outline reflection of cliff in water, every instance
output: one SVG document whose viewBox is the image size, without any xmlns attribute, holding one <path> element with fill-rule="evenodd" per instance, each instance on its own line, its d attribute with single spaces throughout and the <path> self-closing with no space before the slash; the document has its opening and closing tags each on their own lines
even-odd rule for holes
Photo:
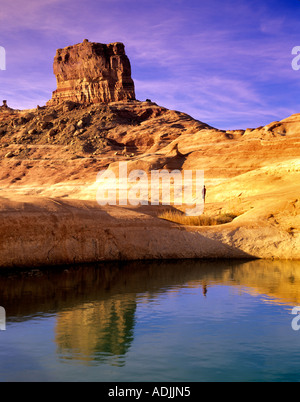
<svg viewBox="0 0 300 402">
<path fill-rule="evenodd" d="M 163 261 L 111 262 L 88 265 L 79 265 L 73 266 L 26 271 L 14 271 L 0 272 L 0 305 L 5 306 L 8 321 L 20 321 L 28 319 L 35 315 L 56 313 L 67 309 L 71 309 L 84 303 L 100 301 L 121 294 L 132 294 L 134 299 L 137 293 L 142 293 L 146 292 L 150 295 L 155 294 L 171 287 L 181 286 L 187 283 L 197 283 L 203 279 L 207 282 L 217 280 L 221 281 L 225 274 L 233 269 L 242 266 L 236 261 L 231 262 L 207 261 L 183 261 Z"/>
<path fill-rule="evenodd" d="M 113 298 L 91 303 L 86 303 L 74 309 L 58 313 L 57 320 L 55 342 L 57 342 L 59 358 L 66 359 L 76 357 L 82 361 L 108 361 L 112 364 L 120 366 L 124 364 L 122 358 L 128 350 L 133 339 L 134 321 L 136 306 L 135 298 L 121 295 L 120 298 Z"/>
<path fill-rule="evenodd" d="M 37 316 L 41 317 L 52 313 L 56 318 L 55 341 L 57 345 L 57 353 L 61 359 L 76 359 L 91 364 L 104 360 L 111 364 L 122 365 L 125 361 L 125 356 L 129 349 L 134 335 L 135 318 L 137 305 L 154 299 L 167 291 L 178 292 L 183 288 L 198 288 L 209 301 L 210 287 L 220 284 L 237 287 L 251 293 L 264 295 L 274 303 L 282 303 L 292 306 L 300 305 L 300 261 L 272 261 L 258 260 L 245 262 L 231 261 L 152 261 L 104 263 L 99 264 L 28 271 L 1 273 L 0 278 L 0 305 L 5 307 L 7 315 L 7 323 L 27 320 Z"/>
<path fill-rule="evenodd" d="M 296 306 L 300 305 L 300 261 L 280 260 L 269 261 L 263 260 L 257 260 L 255 261 L 247 262 L 242 265 L 241 269 L 234 269 L 231 274 L 230 272 L 224 273 L 224 282 L 230 280 L 234 286 L 239 286 L 246 287 L 249 293 L 262 295 L 267 297 L 268 302 L 272 302 L 275 304 L 285 304 L 289 306 Z"/>
</svg>

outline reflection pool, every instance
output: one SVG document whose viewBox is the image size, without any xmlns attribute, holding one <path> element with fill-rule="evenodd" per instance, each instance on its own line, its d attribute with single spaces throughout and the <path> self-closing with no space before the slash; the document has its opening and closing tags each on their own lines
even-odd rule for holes
<svg viewBox="0 0 300 402">
<path fill-rule="evenodd" d="M 213 261 L 185 260 L 181 261 L 161 261 L 117 262 L 0 272 L 0 304 L 5 310 L 5 330 L 0 330 L 0 381 L 89 381 L 144 382 L 167 381 L 171 382 L 248 381 L 300 381 L 300 331 L 293 329 L 292 322 L 297 320 L 297 316 L 292 314 L 293 307 L 300 305 L 300 261 L 267 261 L 263 260 L 245 261 Z"/>
</svg>

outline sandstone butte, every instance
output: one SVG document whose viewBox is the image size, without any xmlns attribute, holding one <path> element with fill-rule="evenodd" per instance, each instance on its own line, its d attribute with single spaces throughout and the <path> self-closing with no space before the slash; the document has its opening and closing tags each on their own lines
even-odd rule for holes
<svg viewBox="0 0 300 402">
<path fill-rule="evenodd" d="M 135 100 L 134 88 L 129 61 L 121 43 L 106 45 L 85 42 L 58 50 L 54 60 L 54 70 L 57 80 L 57 88 L 49 102 L 44 106 L 28 110 L 14 110 L 9 107 L 9 99 L 0 109 L 0 267 L 36 266 L 116 260 L 212 258 L 239 259 L 300 259 L 299 209 L 300 158 L 299 153 L 300 113 L 262 127 L 238 129 L 219 130 L 178 111 L 170 110 L 150 101 Z M 158 217 L 162 210 L 184 210 L 184 206 L 101 206 L 96 202 L 97 186 L 96 178 L 99 171 L 106 169 L 116 170 L 120 161 L 127 162 L 129 171 L 140 168 L 147 172 L 154 169 L 204 170 L 207 193 L 204 216 L 217 218 L 226 214 L 236 218 L 227 223 L 210 226 L 191 226 L 169 221 Z"/>
<path fill-rule="evenodd" d="M 57 83 L 57 88 L 53 93 L 52 99 L 47 103 L 49 106 L 58 104 L 66 100 L 88 104 L 89 103 L 107 103 L 117 101 L 135 100 L 135 96 L 134 83 L 131 77 L 131 68 L 129 60 L 125 53 L 124 45 L 120 43 L 105 44 L 89 42 L 86 38 L 82 43 L 57 50 L 54 60 L 53 68 Z"/>
</svg>

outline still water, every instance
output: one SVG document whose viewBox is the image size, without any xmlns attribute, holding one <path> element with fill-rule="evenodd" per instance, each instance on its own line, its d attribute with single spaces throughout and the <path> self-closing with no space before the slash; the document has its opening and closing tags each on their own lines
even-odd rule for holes
<svg viewBox="0 0 300 402">
<path fill-rule="evenodd" d="M 300 262 L 274 261 L 250 261 L 246 262 L 230 261 L 171 261 L 167 262 L 141 262 L 113 263 L 0 273 L 0 305 L 6 310 L 6 330 L 0 330 L 0 381 L 115 381 L 120 382 L 143 381 L 189 381 L 193 382 L 212 381 L 300 381 L 300 332 L 292 328 L 292 320 L 298 317 L 292 314 L 292 308 L 300 305 Z"/>
</svg>

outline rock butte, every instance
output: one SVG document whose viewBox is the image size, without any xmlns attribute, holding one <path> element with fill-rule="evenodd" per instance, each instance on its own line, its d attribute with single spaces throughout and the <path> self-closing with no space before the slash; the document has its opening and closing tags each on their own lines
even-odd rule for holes
<svg viewBox="0 0 300 402">
<path fill-rule="evenodd" d="M 93 43 L 86 42 L 63 49 L 56 54 L 63 58 L 57 61 L 58 92 L 54 92 L 52 100 L 45 106 L 29 110 L 12 110 L 8 101 L 0 110 L 0 267 L 49 265 L 108 260 L 174 259 L 179 258 L 229 258 L 300 259 L 300 205 L 299 196 L 300 166 L 299 153 L 300 113 L 255 129 L 219 130 L 193 118 L 187 114 L 162 107 L 153 102 L 134 100 L 133 87 L 124 95 L 126 86 L 121 89 L 120 82 L 131 82 L 129 71 L 122 77 L 124 54 L 117 54 L 120 45 L 111 45 L 117 53 L 107 51 L 104 66 L 114 66 L 104 81 L 96 64 L 97 55 L 93 56 Z M 154 169 L 204 169 L 206 186 L 208 190 L 204 215 L 215 217 L 228 212 L 238 215 L 233 221 L 222 225 L 196 227 L 173 223 L 159 218 L 158 214 L 165 206 L 99 206 L 96 201 L 96 175 L 100 170 L 109 168 L 115 170 L 120 161 L 128 161 L 128 170 L 141 169 L 148 171 Z M 81 48 L 88 60 L 95 78 L 95 86 L 91 85 L 89 79 L 84 79 L 85 70 L 78 67 L 73 70 L 70 63 L 63 64 L 64 55 L 70 54 L 68 61 L 80 54 Z M 110 54 L 117 56 L 117 62 L 111 64 Z M 112 86 L 111 76 L 119 77 Z M 126 96 L 118 102 L 114 96 Z"/>
<path fill-rule="evenodd" d="M 131 77 L 131 68 L 129 60 L 125 53 L 124 44 L 118 42 L 109 44 L 105 44 L 90 42 L 86 39 L 82 43 L 57 50 L 54 60 L 53 68 L 57 83 L 57 88 L 53 93 L 52 99 L 48 103 L 49 106 L 58 104 L 67 100 L 86 104 L 95 103 L 107 103 L 117 101 L 134 100 L 135 96 L 134 83 Z"/>
</svg>

